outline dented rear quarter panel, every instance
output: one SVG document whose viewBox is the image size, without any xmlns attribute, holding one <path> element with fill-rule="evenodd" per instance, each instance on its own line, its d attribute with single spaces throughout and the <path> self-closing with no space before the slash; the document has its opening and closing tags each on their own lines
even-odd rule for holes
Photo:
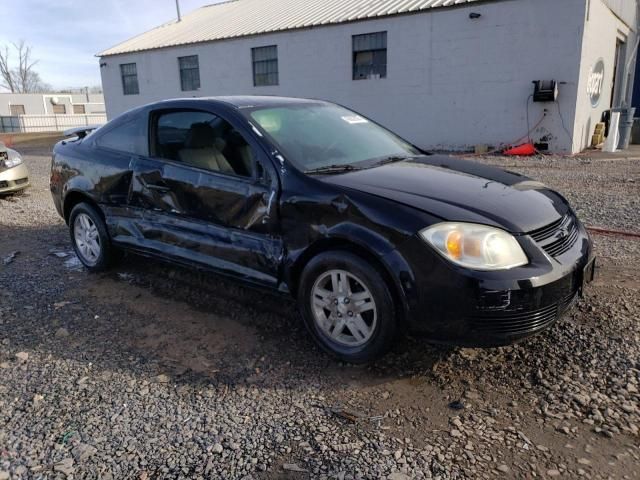
<svg viewBox="0 0 640 480">
<path fill-rule="evenodd" d="M 65 201 L 70 194 L 76 193 L 84 195 L 99 205 L 110 206 L 126 205 L 131 178 L 130 157 L 103 151 L 98 152 L 94 147 L 86 142 L 77 140 L 59 142 L 54 148 L 50 182 L 50 186 L 55 205 L 61 216 L 65 217 L 69 212 L 64 211 Z"/>
</svg>

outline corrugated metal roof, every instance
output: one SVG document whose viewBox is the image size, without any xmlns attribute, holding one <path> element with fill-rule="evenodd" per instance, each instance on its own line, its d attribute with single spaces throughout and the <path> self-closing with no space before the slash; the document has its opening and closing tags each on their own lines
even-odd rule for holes
<svg viewBox="0 0 640 480">
<path fill-rule="evenodd" d="M 481 1 L 483 0 L 233 0 L 202 7 L 183 17 L 181 22 L 170 22 L 117 45 L 98 54 L 104 56 L 210 41 L 295 29 L 326 25 L 427 10 L 432 8 L 447 7 Z"/>
</svg>

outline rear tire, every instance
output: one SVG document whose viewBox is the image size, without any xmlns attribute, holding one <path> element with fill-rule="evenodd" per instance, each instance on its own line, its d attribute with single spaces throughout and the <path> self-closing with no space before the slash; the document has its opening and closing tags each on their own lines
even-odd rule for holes
<svg viewBox="0 0 640 480">
<path fill-rule="evenodd" d="M 111 267 L 119 257 L 117 250 L 113 247 L 104 221 L 96 208 L 89 204 L 83 202 L 76 205 L 72 210 L 69 219 L 69 227 L 72 245 L 76 254 L 85 267 L 92 272 L 98 272 L 103 271 Z"/>
<path fill-rule="evenodd" d="M 358 364 L 370 362 L 381 357 L 390 349 L 396 336 L 397 327 L 396 310 L 391 292 L 381 272 L 367 261 L 352 253 L 340 251 L 331 251 L 320 254 L 307 264 L 302 273 L 298 295 L 298 305 L 307 328 L 315 340 L 323 350 L 343 361 Z"/>
</svg>

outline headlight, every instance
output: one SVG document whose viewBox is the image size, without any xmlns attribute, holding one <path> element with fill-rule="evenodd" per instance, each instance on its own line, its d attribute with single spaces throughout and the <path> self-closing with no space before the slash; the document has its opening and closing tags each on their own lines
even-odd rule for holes
<svg viewBox="0 0 640 480">
<path fill-rule="evenodd" d="M 21 164 L 22 163 L 22 159 L 20 155 L 16 152 L 9 150 L 8 153 L 8 158 L 3 161 L 5 167 L 8 168 L 12 168 Z"/>
<path fill-rule="evenodd" d="M 440 223 L 421 231 L 420 235 L 441 254 L 454 263 L 470 269 L 487 271 L 492 270 L 504 270 L 528 264 L 528 259 L 518 242 L 512 235 L 500 229 L 478 224 L 462 223 Z"/>
</svg>

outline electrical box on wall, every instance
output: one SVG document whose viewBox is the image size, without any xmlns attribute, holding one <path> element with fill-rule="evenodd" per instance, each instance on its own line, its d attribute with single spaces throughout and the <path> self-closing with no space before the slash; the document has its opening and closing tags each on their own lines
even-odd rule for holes
<svg viewBox="0 0 640 480">
<path fill-rule="evenodd" d="M 559 94 L 558 83 L 554 80 L 546 81 L 538 80 L 533 82 L 534 86 L 534 90 L 533 99 L 534 102 L 555 102 L 557 99 Z"/>
</svg>

